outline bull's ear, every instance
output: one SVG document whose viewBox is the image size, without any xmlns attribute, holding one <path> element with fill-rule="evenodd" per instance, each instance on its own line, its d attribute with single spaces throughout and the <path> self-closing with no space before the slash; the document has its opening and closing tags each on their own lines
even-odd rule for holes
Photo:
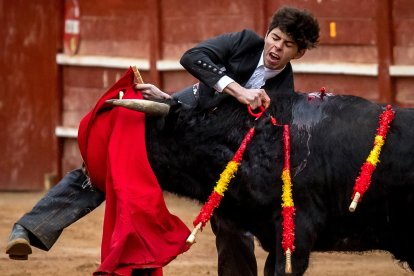
<svg viewBox="0 0 414 276">
<path fill-rule="evenodd" d="M 302 57 L 306 52 L 306 49 L 303 49 L 299 50 L 293 58 L 294 59 L 298 59 Z"/>
<path fill-rule="evenodd" d="M 113 99 L 105 101 L 108 106 L 109 105 L 121 106 L 129 109 L 138 111 L 143 112 L 149 115 L 156 116 L 164 116 L 168 114 L 170 107 L 168 104 L 157 102 L 147 100 L 135 99 Z"/>
</svg>

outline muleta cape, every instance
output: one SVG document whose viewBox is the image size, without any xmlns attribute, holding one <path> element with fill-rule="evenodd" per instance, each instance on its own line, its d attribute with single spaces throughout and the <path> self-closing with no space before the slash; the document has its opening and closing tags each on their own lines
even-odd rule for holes
<svg viewBox="0 0 414 276">
<path fill-rule="evenodd" d="M 134 83 L 134 76 L 131 67 L 120 80 L 103 95 L 91 112 L 86 115 L 82 120 L 79 127 L 78 142 L 81 154 L 89 173 L 92 182 L 95 187 L 106 192 L 106 201 L 101 252 L 101 265 L 93 275 L 131 275 L 133 269 L 140 269 L 141 275 L 162 275 L 162 268 L 177 256 L 187 250 L 186 239 L 190 232 L 183 222 L 177 217 L 169 213 L 164 200 L 161 189 L 148 161 L 145 142 L 145 113 L 134 111 L 121 107 L 109 107 L 104 103 L 108 99 L 116 99 L 120 91 L 124 91 L 124 98 L 131 99 L 140 99 L 143 95 L 133 89 Z"/>
</svg>

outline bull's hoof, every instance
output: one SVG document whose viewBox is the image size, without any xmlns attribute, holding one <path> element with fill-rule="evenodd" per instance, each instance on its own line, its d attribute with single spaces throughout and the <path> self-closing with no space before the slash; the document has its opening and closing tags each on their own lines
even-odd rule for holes
<svg viewBox="0 0 414 276">
<path fill-rule="evenodd" d="M 19 260 L 26 260 L 28 259 L 28 255 L 32 253 L 32 250 L 29 241 L 28 234 L 27 230 L 23 227 L 17 224 L 15 224 L 13 228 L 12 232 L 7 243 L 6 250 L 6 254 L 8 254 L 10 259 Z"/>
</svg>

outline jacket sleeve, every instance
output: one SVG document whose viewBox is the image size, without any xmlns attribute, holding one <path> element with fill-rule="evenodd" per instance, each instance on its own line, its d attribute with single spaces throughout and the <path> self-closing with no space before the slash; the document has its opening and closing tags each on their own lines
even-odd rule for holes
<svg viewBox="0 0 414 276">
<path fill-rule="evenodd" d="M 214 86 L 220 78 L 229 73 L 227 70 L 231 60 L 236 59 L 238 54 L 240 54 L 240 49 L 253 33 L 252 31 L 244 30 L 240 32 L 224 34 L 207 40 L 202 42 L 185 52 L 180 61 L 181 65 L 192 75 L 210 87 Z"/>
</svg>

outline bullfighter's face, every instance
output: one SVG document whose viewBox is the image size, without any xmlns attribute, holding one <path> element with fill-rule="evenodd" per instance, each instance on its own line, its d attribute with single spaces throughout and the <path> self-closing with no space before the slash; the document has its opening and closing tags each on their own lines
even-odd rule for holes
<svg viewBox="0 0 414 276">
<path fill-rule="evenodd" d="M 264 53 L 264 63 L 267 68 L 274 70 L 283 69 L 290 60 L 295 59 L 302 57 L 306 50 L 307 49 L 298 50 L 298 46 L 294 40 L 290 36 L 283 32 L 279 28 L 275 28 L 266 34 L 265 38 Z"/>
</svg>

